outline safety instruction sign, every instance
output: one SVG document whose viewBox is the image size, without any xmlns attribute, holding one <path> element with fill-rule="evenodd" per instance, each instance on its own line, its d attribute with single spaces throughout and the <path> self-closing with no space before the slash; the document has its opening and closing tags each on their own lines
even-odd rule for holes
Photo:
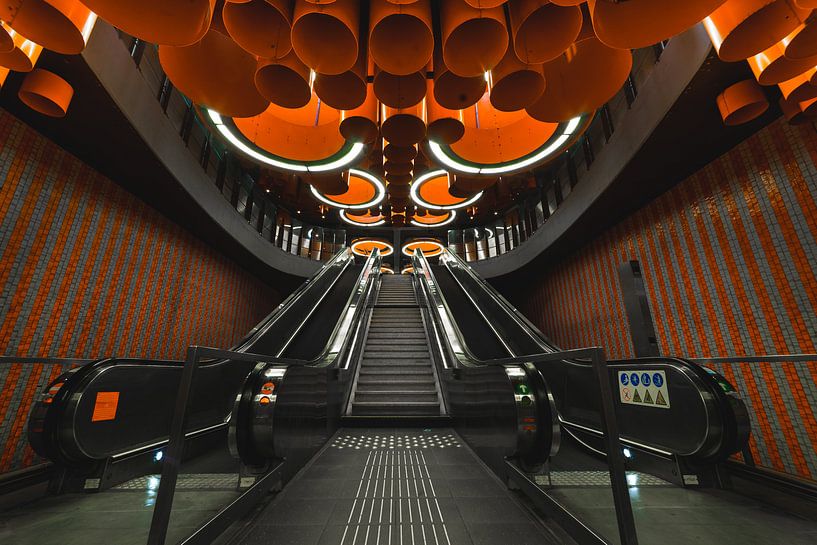
<svg viewBox="0 0 817 545">
<path fill-rule="evenodd" d="M 665 372 L 656 370 L 644 370 L 640 371 L 618 371 L 618 378 L 620 398 L 621 403 L 667 409 L 671 408 Z"/>
</svg>

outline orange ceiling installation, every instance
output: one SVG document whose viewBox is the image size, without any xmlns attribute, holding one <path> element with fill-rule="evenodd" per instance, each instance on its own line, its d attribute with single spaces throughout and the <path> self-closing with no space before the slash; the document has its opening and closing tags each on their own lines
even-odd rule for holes
<svg viewBox="0 0 817 545">
<path fill-rule="evenodd" d="M 35 111 L 51 117 L 62 117 L 66 114 L 74 93 L 72 86 L 62 78 L 51 72 L 41 69 L 35 69 L 27 74 L 21 86 L 18 94 L 21 101 Z"/>
<path fill-rule="evenodd" d="M 394 251 L 393 246 L 387 241 L 382 239 L 366 238 L 360 238 L 353 241 L 351 245 L 352 252 L 356 255 L 367 257 L 376 250 L 380 251 L 380 255 L 385 257 L 391 255 Z"/>
<path fill-rule="evenodd" d="M 402 253 L 407 256 L 413 256 L 415 252 L 419 250 L 427 257 L 434 257 L 442 254 L 445 248 L 443 244 L 439 240 L 431 238 L 419 238 L 408 241 L 402 248 Z"/>
<path fill-rule="evenodd" d="M 342 220 L 350 224 L 361 227 L 374 227 L 382 225 L 385 223 L 386 219 L 381 213 L 373 213 L 369 210 L 363 211 L 361 214 L 356 211 L 342 209 L 338 212 Z"/>
<path fill-rule="evenodd" d="M 421 214 L 416 212 L 412 217 L 411 224 L 417 227 L 440 227 L 451 223 L 456 217 L 456 210 L 450 210 L 437 214 L 427 213 Z"/>
<path fill-rule="evenodd" d="M 717 98 L 717 104 L 722 117 L 725 124 L 731 126 L 746 123 L 762 115 L 770 106 L 760 86 L 752 79 L 739 82 L 726 89 Z"/>
<path fill-rule="evenodd" d="M 378 204 L 382 198 L 383 184 L 373 176 L 360 171 L 351 171 L 348 176 L 348 183 L 347 188 L 344 192 L 337 194 L 325 194 L 318 190 L 317 191 L 322 201 L 327 204 L 340 208 L 367 209 Z"/>
<path fill-rule="evenodd" d="M 8 0 L 0 4 L 4 8 L 0 13 L 0 18 L 26 38 L 50 50 L 64 54 L 79 54 L 83 49 L 98 17 L 85 5 L 78 0 L 38 0 L 14 1 Z"/>
<path fill-rule="evenodd" d="M 5 22 L 0 23 L 12 39 L 13 47 L 10 51 L 0 53 L 0 66 L 13 71 L 22 72 L 30 72 L 34 67 L 42 51 L 42 47 L 9 27 Z"/>
</svg>

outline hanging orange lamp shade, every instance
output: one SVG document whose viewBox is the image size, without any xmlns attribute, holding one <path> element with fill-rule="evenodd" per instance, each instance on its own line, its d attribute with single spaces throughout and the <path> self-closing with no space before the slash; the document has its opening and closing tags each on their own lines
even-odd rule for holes
<svg viewBox="0 0 817 545">
<path fill-rule="evenodd" d="M 482 9 L 472 7 L 463 0 L 446 0 L 441 6 L 442 51 L 446 66 L 455 74 L 465 77 L 473 77 L 482 75 L 498 64 L 507 50 L 509 41 L 504 12 L 501 7 Z"/>
<path fill-rule="evenodd" d="M 28 39 L 21 34 L 12 29 L 5 23 L 0 20 L 0 24 L 11 37 L 14 45 L 13 50 L 0 53 L 0 67 L 4 67 L 16 72 L 30 72 L 36 63 L 42 51 L 42 46 Z"/>
<path fill-rule="evenodd" d="M 817 8 L 817 0 L 794 0 L 795 5 L 801 8 L 809 9 L 813 9 Z"/>
<path fill-rule="evenodd" d="M 494 177 L 471 177 L 453 174 L 449 176 L 449 190 L 452 194 L 461 198 L 474 195 L 492 186 L 498 182 L 498 178 Z"/>
<path fill-rule="evenodd" d="M 97 17 L 89 8 L 78 0 L 7 0 L 0 3 L 0 18 L 25 37 L 47 49 L 64 54 L 78 54 L 83 50 L 92 31 Z M 4 48 L 0 45 L 0 51 Z"/>
<path fill-rule="evenodd" d="M 586 0 L 551 0 L 552 3 L 559 6 L 577 6 L 584 2 Z"/>
<path fill-rule="evenodd" d="M 387 160 L 383 166 L 385 171 L 387 175 L 391 174 L 396 175 L 407 175 L 411 173 L 413 169 L 413 165 L 410 161 L 402 162 L 395 162 Z"/>
<path fill-rule="evenodd" d="M 786 47 L 785 54 L 787 58 L 796 59 L 801 59 L 811 57 L 817 55 L 817 12 L 813 12 L 808 17 L 805 24 L 800 27 L 795 31 Z"/>
<path fill-rule="evenodd" d="M 11 52 L 15 47 L 14 41 L 10 32 L 11 29 L 4 24 L 0 20 L 0 53 L 4 53 Z"/>
<path fill-rule="evenodd" d="M 397 185 L 407 185 L 413 180 L 413 176 L 409 174 L 387 174 L 386 178 L 390 185 L 390 187 Z"/>
<path fill-rule="evenodd" d="M 159 46 L 159 56 L 162 67 L 173 85 L 188 96 L 193 101 L 213 109 L 223 115 L 234 117 L 252 117 L 265 111 L 269 103 L 258 91 L 254 82 L 257 62 L 255 57 L 243 49 L 231 39 L 217 20 L 202 40 L 192 45 L 179 47 L 163 45 Z"/>
<path fill-rule="evenodd" d="M 793 4 L 791 0 L 728 0 L 723 5 L 710 14 L 703 22 L 711 40 L 721 60 L 733 62 L 751 57 L 767 49 L 784 38 L 801 25 L 809 15 L 810 10 L 799 8 Z"/>
<path fill-rule="evenodd" d="M 359 107 L 365 102 L 367 95 L 367 65 L 365 48 L 360 48 L 357 61 L 351 69 L 338 75 L 316 74 L 314 81 L 314 90 L 323 102 L 334 108 L 342 110 L 352 110 Z"/>
<path fill-rule="evenodd" d="M 431 61 L 434 45 L 430 0 L 418 0 L 412 3 L 397 4 L 384 0 L 371 0 L 370 5 L 370 26 L 369 45 L 371 57 L 380 68 L 395 75 L 408 75 L 421 70 Z"/>
<path fill-rule="evenodd" d="M 296 0 L 294 11 L 291 37 L 293 48 L 304 63 L 320 74 L 338 75 L 351 69 L 357 60 L 358 52 L 359 0 L 339 0 L 329 3 L 315 3 L 304 0 Z"/>
<path fill-rule="evenodd" d="M 768 109 L 769 105 L 761 87 L 754 80 L 744 80 L 725 89 L 717 98 L 717 104 L 724 123 L 729 126 L 739 125 L 750 121 L 760 116 Z"/>
<path fill-rule="evenodd" d="M 535 64 L 547 62 L 557 57 L 567 49 L 576 39 L 582 26 L 582 16 L 580 8 L 576 6 L 565 7 L 556 5 L 547 0 L 511 0 L 508 5 L 509 9 L 513 48 L 519 59 L 526 63 Z"/>
<path fill-rule="evenodd" d="M 350 110 L 345 110 L 341 111 L 340 116 L 339 132 L 348 141 L 370 143 L 374 142 L 379 133 L 377 121 L 378 109 L 378 104 L 371 85 L 367 85 L 367 91 L 366 98 L 363 104 L 357 108 Z"/>
<path fill-rule="evenodd" d="M 112 0 L 81 0 L 87 7 L 114 26 L 126 33 L 146 41 L 162 45 L 184 46 L 192 44 L 202 39 L 209 28 L 217 0 L 144 0 L 134 1 Z"/>
<path fill-rule="evenodd" d="M 500 6 L 506 2 L 506 0 L 465 0 L 467 4 L 475 8 L 487 9 L 488 8 L 494 8 Z"/>
<path fill-rule="evenodd" d="M 453 110 L 445 108 L 438 103 L 430 92 L 426 99 L 428 124 L 427 131 L 427 136 L 429 140 L 439 143 L 449 145 L 462 139 L 465 133 L 464 116 L 463 110 Z"/>
<path fill-rule="evenodd" d="M 425 100 L 408 108 L 397 109 L 382 105 L 381 110 L 381 135 L 389 142 L 399 146 L 409 146 L 421 142 L 426 136 L 426 121 Z"/>
<path fill-rule="evenodd" d="M 310 69 L 302 63 L 294 52 L 290 51 L 284 58 L 276 60 L 264 59 L 259 59 L 255 76 L 255 83 L 258 90 L 263 97 L 274 104 L 287 108 L 300 108 L 307 105 L 311 101 L 312 93 L 310 82 Z"/>
<path fill-rule="evenodd" d="M 30 108 L 38 112 L 51 117 L 65 117 L 74 93 L 72 86 L 61 77 L 51 72 L 41 69 L 35 69 L 26 75 L 18 93 L 19 99 Z"/>
<path fill-rule="evenodd" d="M 426 93 L 426 69 L 404 76 L 394 75 L 376 67 L 373 85 L 375 94 L 382 103 L 391 108 L 408 108 L 421 102 Z"/>
<path fill-rule="evenodd" d="M 387 161 L 402 162 L 411 162 L 417 157 L 417 150 L 415 146 L 400 146 L 389 143 L 383 147 L 383 156 Z"/>
<path fill-rule="evenodd" d="M 813 98 L 817 98 L 817 86 L 813 85 L 811 81 L 817 74 L 817 65 L 803 73 L 789 80 L 780 83 L 779 86 L 784 99 L 795 102 L 802 102 Z"/>
<path fill-rule="evenodd" d="M 460 110 L 473 105 L 484 95 L 487 83 L 483 75 L 472 77 L 461 77 L 450 71 L 445 64 L 440 47 L 434 56 L 434 84 L 433 88 L 434 98 L 440 106 L 452 110 Z"/>
<path fill-rule="evenodd" d="M 311 176 L 309 180 L 310 185 L 314 186 L 320 193 L 327 195 L 341 195 L 345 193 L 349 190 L 349 171 L 343 171 L 345 172 L 318 176 L 316 175 Z"/>
<path fill-rule="evenodd" d="M 489 74 L 490 98 L 491 104 L 498 110 L 507 112 L 520 110 L 534 103 L 542 94 L 545 88 L 545 81 L 541 64 L 525 64 L 518 59 L 512 48 L 508 49 L 501 62 L 493 68 Z"/>
<path fill-rule="evenodd" d="M 629 0 L 622 2 L 612 2 L 608 0 L 587 0 L 595 31 L 599 39 L 608 46 L 625 49 L 647 47 L 680 33 L 699 22 L 727 0 L 684 0 L 680 1 L 652 0 Z"/>
<path fill-rule="evenodd" d="M 812 67 L 817 66 L 817 56 L 801 59 L 791 59 L 786 57 L 785 53 L 792 37 L 801 30 L 802 25 L 791 34 L 764 51 L 747 59 L 749 65 L 758 81 L 762 85 L 774 85 L 793 78 Z"/>
<path fill-rule="evenodd" d="M 632 67 L 632 56 L 629 50 L 610 48 L 599 41 L 593 33 L 589 20 L 585 20 L 580 39 L 572 45 L 563 55 L 544 65 L 544 76 L 547 83 L 545 90 L 537 101 L 526 109 L 527 113 L 536 120 L 547 122 L 557 122 L 566 121 L 580 114 L 593 111 L 613 97 L 626 80 Z"/>
<path fill-rule="evenodd" d="M 231 37 L 243 48 L 256 56 L 273 59 L 283 58 L 292 51 L 292 46 L 290 37 L 292 6 L 290 0 L 251 0 L 242 2 L 228 1 L 223 8 L 223 16 L 224 24 Z"/>
<path fill-rule="evenodd" d="M 11 71 L 9 69 L 2 67 L 0 67 L 0 89 L 3 89 L 2 88 L 5 83 L 7 78 Z"/>
<path fill-rule="evenodd" d="M 779 104 L 786 120 L 793 125 L 798 125 L 808 123 L 813 121 L 814 111 L 817 107 L 817 97 L 803 102 L 799 102 L 792 100 L 787 100 L 781 97 Z"/>
</svg>

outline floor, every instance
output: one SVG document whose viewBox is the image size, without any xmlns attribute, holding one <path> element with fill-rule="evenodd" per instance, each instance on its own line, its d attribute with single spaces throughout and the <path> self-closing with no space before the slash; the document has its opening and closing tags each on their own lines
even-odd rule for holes
<svg viewBox="0 0 817 545">
<path fill-rule="evenodd" d="M 492 544 L 517 545 L 557 543 L 514 497 L 477 459 L 450 430 L 437 428 L 428 430 L 390 429 L 364 430 L 341 430 L 326 449 L 256 517 L 251 528 L 242 535 L 241 543 L 288 545 L 484 545 Z"/>
</svg>

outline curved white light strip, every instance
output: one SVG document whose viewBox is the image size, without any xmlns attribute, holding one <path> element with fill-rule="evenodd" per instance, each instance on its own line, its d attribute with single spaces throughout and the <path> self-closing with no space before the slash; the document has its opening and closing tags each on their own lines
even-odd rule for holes
<svg viewBox="0 0 817 545">
<path fill-rule="evenodd" d="M 207 113 L 221 135 L 237 149 L 251 158 L 268 165 L 285 170 L 299 172 L 323 172 L 340 169 L 354 162 L 365 147 L 364 143 L 354 142 L 346 154 L 331 162 L 311 165 L 278 160 L 260 153 L 247 145 L 231 131 L 230 127 L 225 125 L 220 114 L 213 110 L 207 109 Z"/>
<path fill-rule="evenodd" d="M 393 246 L 387 242 L 379 240 L 365 239 L 355 241 L 351 245 L 351 249 L 354 254 L 359 256 L 368 257 L 369 254 L 357 250 L 358 246 L 364 243 L 369 243 L 374 242 L 385 245 L 386 249 L 381 251 L 380 256 L 385 257 L 393 254 L 394 250 Z"/>
<path fill-rule="evenodd" d="M 528 167 L 545 159 L 559 149 L 573 134 L 580 124 L 582 116 L 577 116 L 569 121 L 564 130 L 550 145 L 529 157 L 500 167 L 476 167 L 462 163 L 455 158 L 447 154 L 438 143 L 430 141 L 429 148 L 437 161 L 459 172 L 475 174 L 494 175 L 501 175 Z"/>
<path fill-rule="evenodd" d="M 401 274 L 409 274 L 413 272 L 414 270 L 413 266 L 407 266 L 401 270 Z"/>
<path fill-rule="evenodd" d="M 347 223 L 359 227 L 374 227 L 382 225 L 387 222 L 385 218 L 373 223 L 360 223 L 352 220 L 347 217 L 345 208 L 339 211 L 340 218 Z"/>
<path fill-rule="evenodd" d="M 376 189 L 375 197 L 371 200 L 365 203 L 350 205 L 346 205 L 332 200 L 322 195 L 314 186 L 310 186 L 313 196 L 322 202 L 332 207 L 351 210 L 367 209 L 380 203 L 385 196 L 386 190 L 385 185 L 379 179 L 368 172 L 356 169 L 349 169 L 350 176 L 356 176 L 364 179 L 372 183 Z"/>
<path fill-rule="evenodd" d="M 382 275 L 383 273 L 387 274 L 394 274 L 394 271 L 389 267 L 385 265 L 381 265 L 380 271 Z"/>
<path fill-rule="evenodd" d="M 482 197 L 483 192 L 481 191 L 469 199 L 461 203 L 450 205 L 441 206 L 432 204 L 425 201 L 419 196 L 419 187 L 425 182 L 430 179 L 447 174 L 445 170 L 439 169 L 427 173 L 421 176 L 414 181 L 411 186 L 410 194 L 413 201 L 423 207 L 434 210 L 454 210 L 467 207 L 474 203 Z"/>
<path fill-rule="evenodd" d="M 433 257 L 439 255 L 443 252 L 445 248 L 443 244 L 438 241 L 434 240 L 423 239 L 421 240 L 411 241 L 407 243 L 403 246 L 401 250 L 404 256 L 412 257 L 415 250 L 407 251 L 408 247 L 414 244 L 427 244 L 436 245 L 438 251 L 431 253 L 425 253 L 426 257 Z"/>
<path fill-rule="evenodd" d="M 455 220 L 456 216 L 456 210 L 452 210 L 454 209 L 448 211 L 450 215 L 448 219 L 440 223 L 430 224 L 419 222 L 413 219 L 409 222 L 414 226 L 426 228 L 436 228 L 444 226 L 449 224 Z"/>
</svg>

